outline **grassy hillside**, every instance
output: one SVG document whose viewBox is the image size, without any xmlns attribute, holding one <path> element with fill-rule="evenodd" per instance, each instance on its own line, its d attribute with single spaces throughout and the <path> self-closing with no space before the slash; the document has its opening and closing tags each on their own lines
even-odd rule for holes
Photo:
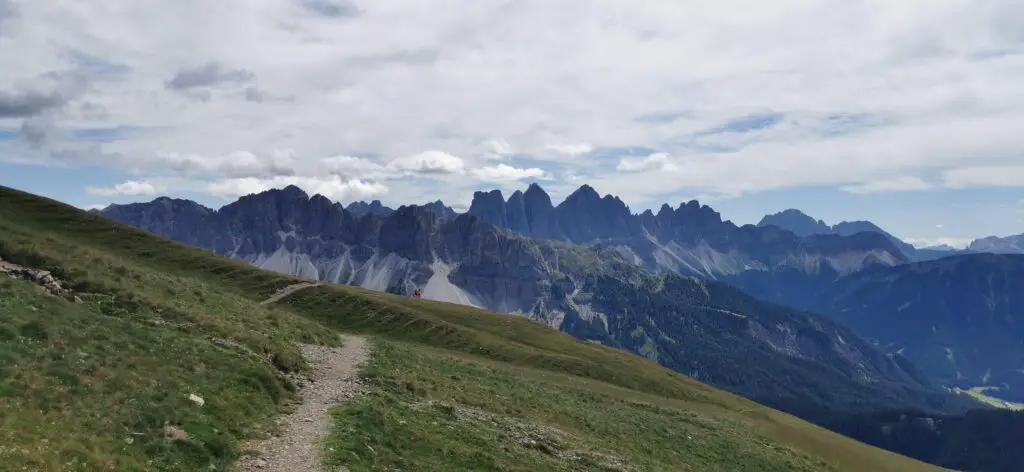
<svg viewBox="0 0 1024 472">
<path fill-rule="evenodd" d="M 365 373 L 373 386 L 369 393 L 334 410 L 336 431 L 328 442 L 330 462 L 358 470 L 436 470 L 442 467 L 483 470 L 937 470 L 930 466 L 856 442 L 708 386 L 621 351 L 579 341 L 525 319 L 342 286 L 323 286 L 299 291 L 276 304 L 261 306 L 259 302 L 296 280 L 174 243 L 56 202 L 0 187 L 0 259 L 49 270 L 81 296 L 82 304 L 53 297 L 31 282 L 0 277 L 0 470 L 224 470 L 240 455 L 239 440 L 267 432 L 295 394 L 283 373 L 306 368 L 294 342 L 335 343 L 334 329 L 371 335 L 377 345 Z M 188 432 L 188 440 L 165 440 L 165 425 Z M 204 398 L 202 407 L 188 399 L 191 393 Z"/>
</svg>

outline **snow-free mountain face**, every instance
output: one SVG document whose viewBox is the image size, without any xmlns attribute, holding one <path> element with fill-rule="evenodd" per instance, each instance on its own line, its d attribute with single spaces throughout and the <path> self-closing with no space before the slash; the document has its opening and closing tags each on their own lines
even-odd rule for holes
<svg viewBox="0 0 1024 472">
<path fill-rule="evenodd" d="M 386 217 L 370 214 L 357 218 L 340 205 L 319 196 L 310 197 L 294 186 L 247 196 L 216 211 L 182 200 L 158 199 L 152 202 L 110 207 L 102 212 L 105 216 L 274 271 L 402 294 L 421 288 L 424 297 L 528 316 L 581 338 L 629 349 L 679 371 L 752 398 L 784 408 L 805 404 L 853 408 L 907 406 L 938 410 L 954 409 L 956 399 L 938 390 L 903 357 L 885 354 L 863 341 L 851 331 L 821 317 L 758 301 L 731 287 L 669 272 L 654 276 L 621 255 L 619 248 L 577 245 L 527 237 L 490 224 L 471 214 L 443 217 L 422 206 L 402 206 Z M 537 191 L 523 193 L 525 225 L 580 238 L 594 238 L 608 233 L 636 237 L 636 220 L 616 198 L 598 197 L 585 190 L 570 201 L 577 208 L 572 215 L 538 212 L 524 202 L 543 200 Z M 612 207 L 616 211 L 599 219 L 603 224 L 584 228 L 589 214 L 581 209 L 595 205 Z M 563 232 L 565 221 L 578 225 Z"/>
<path fill-rule="evenodd" d="M 381 216 L 387 216 L 394 212 L 392 208 L 384 206 L 379 200 L 374 200 L 369 203 L 362 201 L 353 202 L 344 208 L 354 216 L 354 217 L 359 218 L 367 214 L 371 214 Z"/>
<path fill-rule="evenodd" d="M 795 209 L 788 209 L 777 213 L 764 216 L 757 226 L 761 227 L 772 225 L 790 231 L 799 236 L 808 236 L 820 234 L 834 234 L 833 229 L 822 220 L 816 220 L 800 211 Z"/>
<path fill-rule="evenodd" d="M 627 259 L 650 270 L 675 272 L 715 279 L 750 271 L 772 272 L 791 268 L 832 278 L 876 264 L 890 266 L 907 261 L 902 253 L 883 235 L 872 233 L 853 234 L 846 237 L 831 235 L 800 236 L 776 227 L 738 226 L 721 218 L 713 209 L 696 201 L 680 204 L 676 209 L 664 204 L 657 214 L 649 211 L 634 215 L 619 198 L 608 195 L 603 197 L 592 187 L 584 185 L 556 206 L 539 186 L 533 184 L 524 193 L 516 191 L 506 201 L 499 190 L 476 193 L 468 213 L 490 223 L 530 237 L 582 244 L 600 245 L 615 249 Z"/>
<path fill-rule="evenodd" d="M 999 238 L 993 236 L 980 239 L 974 241 L 969 245 L 968 250 L 976 252 L 986 252 L 998 254 L 1024 254 L 1024 234 L 1013 236 Z"/>
<path fill-rule="evenodd" d="M 1024 402 L 1024 262 L 1024 255 L 1001 255 L 988 253 L 955 256 L 890 268 L 875 268 L 840 278 L 817 297 L 817 302 L 806 307 L 831 316 L 866 337 L 879 341 L 886 350 L 899 352 L 908 357 L 933 378 L 945 385 L 967 388 L 983 386 L 997 388 L 989 394 Z"/>
<path fill-rule="evenodd" d="M 821 220 L 817 220 L 796 209 L 788 209 L 777 213 L 767 215 L 758 223 L 758 227 L 774 226 L 787 230 L 801 236 L 824 235 L 831 235 L 850 236 L 860 233 L 875 233 L 883 235 L 898 248 L 903 255 L 912 260 L 927 260 L 942 256 L 932 251 L 922 251 L 892 235 L 876 225 L 868 221 L 846 221 L 830 226 Z"/>
</svg>

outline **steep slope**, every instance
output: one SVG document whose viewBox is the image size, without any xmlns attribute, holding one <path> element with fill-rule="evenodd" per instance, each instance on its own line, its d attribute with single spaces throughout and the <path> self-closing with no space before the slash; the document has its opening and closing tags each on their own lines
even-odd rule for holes
<svg viewBox="0 0 1024 472">
<path fill-rule="evenodd" d="M 735 226 L 709 207 L 692 200 L 675 208 L 663 204 L 657 214 L 648 210 L 636 216 L 618 197 L 607 195 L 602 197 L 591 187 L 585 184 L 556 206 L 538 185 L 532 184 L 525 193 L 516 192 L 505 202 L 500 191 L 476 192 L 468 213 L 494 225 L 531 237 L 580 244 L 598 244 L 614 248 L 629 260 L 650 270 L 675 272 L 715 279 L 730 277 L 748 271 L 772 273 L 791 269 L 814 275 L 825 273 L 824 277 L 851 272 L 874 264 L 893 265 L 905 262 L 906 258 L 886 237 L 873 233 L 855 234 L 844 237 L 814 235 L 802 237 L 775 227 Z"/>
<path fill-rule="evenodd" d="M 928 415 L 910 411 L 891 411 L 872 414 L 836 415 L 823 421 L 829 428 L 857 438 L 862 441 L 955 470 L 985 472 L 1018 471 L 1024 463 L 1024 449 L 1018 446 L 1024 442 L 1024 412 L 1013 412 L 977 410 L 960 416 Z"/>
<path fill-rule="evenodd" d="M 751 274 L 735 283 L 749 293 L 762 299 L 823 314 L 843 324 L 888 352 L 900 352 L 942 386 L 966 388 L 984 386 L 997 387 L 996 396 L 1017 401 L 1024 400 L 1024 332 L 1024 255 L 1001 255 L 984 253 L 960 255 L 888 268 L 878 267 L 847 275 L 827 283 L 791 271 L 786 278 L 755 277 Z"/>
<path fill-rule="evenodd" d="M 946 385 L 963 387 L 992 386 L 1000 388 L 993 395 L 1018 401 L 1024 400 L 1024 375 L 1021 370 L 1024 365 L 1024 255 L 977 254 L 956 256 L 897 267 L 866 271 L 841 278 L 820 295 L 813 308 L 832 316 L 864 336 L 877 340 L 889 350 L 901 352 L 936 380 Z"/>
<path fill-rule="evenodd" d="M 421 288 L 425 298 L 520 314 L 580 337 L 635 351 L 683 373 L 696 375 L 710 383 L 757 400 L 778 405 L 804 403 L 846 408 L 918 407 L 943 411 L 958 408 L 955 398 L 939 391 L 900 358 L 883 355 L 848 331 L 818 316 L 761 303 L 724 285 L 676 275 L 651 276 L 609 248 L 579 246 L 529 238 L 492 226 L 469 214 L 443 220 L 421 207 L 402 207 L 386 218 L 370 216 L 357 220 L 321 196 L 308 197 L 296 187 L 244 197 L 214 213 L 204 213 L 203 227 L 219 231 L 203 240 L 164 219 L 164 201 L 109 208 L 105 215 L 165 236 L 282 273 L 402 294 Z M 622 203 L 586 192 L 566 201 L 579 206 L 603 201 L 629 214 Z M 628 230 L 621 218 L 608 218 L 604 228 Z M 154 205 L 158 216 L 147 216 L 146 206 Z M 189 217 L 197 211 L 183 206 Z"/>
<path fill-rule="evenodd" d="M 184 246 L 53 201 L 0 187 L 0 257 L 18 264 L 46 268 L 84 298 L 82 303 L 50 296 L 31 281 L 0 278 L 0 427 L 6 433 L 2 453 L 4 467 L 35 470 L 223 470 L 239 456 L 238 440 L 259 436 L 294 395 L 282 372 L 305 368 L 294 342 L 331 343 L 338 328 L 376 336 L 376 347 L 365 375 L 375 391 L 338 409 L 328 452 L 330 465 L 357 468 L 400 465 L 406 470 L 435 470 L 454 467 L 478 470 L 577 470 L 581 467 L 629 470 L 930 471 L 933 467 L 847 439 L 789 416 L 715 389 L 618 350 L 580 341 L 522 318 L 498 315 L 464 306 L 425 301 L 338 285 L 301 289 L 270 305 L 259 302 L 299 280 Z M 188 399 L 196 392 L 205 399 L 202 407 Z"/>
</svg>

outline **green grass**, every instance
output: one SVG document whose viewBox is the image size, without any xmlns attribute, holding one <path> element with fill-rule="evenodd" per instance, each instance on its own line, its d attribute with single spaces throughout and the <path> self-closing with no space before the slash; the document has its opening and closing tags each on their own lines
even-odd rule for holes
<svg viewBox="0 0 1024 472">
<path fill-rule="evenodd" d="M 266 433 L 293 393 L 282 372 L 306 368 L 294 341 L 336 343 L 335 333 L 317 323 L 276 307 L 263 307 L 212 280 L 155 270 L 147 258 L 108 249 L 105 244 L 69 232 L 42 229 L 11 205 L 6 192 L 0 199 L 0 257 L 12 262 L 51 269 L 83 294 L 81 305 L 51 296 L 33 283 L 0 276 L 0 470 L 202 470 L 212 465 L 222 470 L 237 457 L 239 439 Z M 187 441 L 164 441 L 164 424 L 182 428 L 192 437 Z M 206 400 L 200 408 L 187 399 L 193 392 Z"/>
<path fill-rule="evenodd" d="M 967 395 L 985 404 L 999 409 L 1003 409 L 1015 411 L 1024 411 L 1024 404 L 1020 403 L 1007 401 L 990 395 L 985 392 L 990 391 L 998 391 L 1000 387 L 986 386 L 981 387 L 976 387 L 968 389 L 962 389 L 954 387 L 951 391 L 956 394 Z"/>
<path fill-rule="evenodd" d="M 698 402 L 676 401 L 583 378 L 536 369 L 517 367 L 412 344 L 385 342 L 380 345 L 366 373 L 380 388 L 335 412 L 336 431 L 330 442 L 330 465 L 346 465 L 354 470 L 586 470 L 799 471 L 836 470 L 826 462 L 785 446 L 777 446 L 755 432 L 742 427 L 749 421 L 736 412 Z"/>
<path fill-rule="evenodd" d="M 335 343 L 337 330 L 372 335 L 376 348 L 365 374 L 374 386 L 368 394 L 334 410 L 336 429 L 327 442 L 329 462 L 358 470 L 804 470 L 926 471 L 935 468 L 859 443 L 695 381 L 625 352 L 577 340 L 532 321 L 455 305 L 418 300 L 343 286 L 323 286 L 298 292 L 269 307 L 257 304 L 275 291 L 297 281 L 154 236 L 56 202 L 0 187 L 0 258 L 51 270 L 85 296 L 82 305 L 51 297 L 29 282 L 0 279 L 0 470 L 223 470 L 240 455 L 239 442 L 266 433 L 294 395 L 282 372 L 306 368 L 294 342 Z M 179 426 L 192 436 L 186 442 L 164 440 L 163 425 Z M 193 392 L 207 402 L 200 408 L 186 399 Z"/>
</svg>

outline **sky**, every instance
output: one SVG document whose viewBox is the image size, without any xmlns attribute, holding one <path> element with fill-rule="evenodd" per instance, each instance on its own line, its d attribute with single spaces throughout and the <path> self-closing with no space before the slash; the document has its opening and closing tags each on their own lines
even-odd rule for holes
<svg viewBox="0 0 1024 472">
<path fill-rule="evenodd" d="M 218 207 L 246 194 L 291 184 L 340 202 L 379 199 L 390 206 L 439 200 L 464 210 L 477 190 L 501 189 L 505 194 L 538 182 L 557 202 L 584 183 L 622 198 L 635 212 L 698 198 L 738 224 L 755 223 L 765 214 L 795 207 L 827 222 L 866 219 L 915 244 L 965 243 L 974 238 L 1024 233 L 1024 32 L 1024 0 L 693 0 L 424 0 L 415 2 L 388 0 L 136 0 L 0 0 L 0 183 L 88 208 L 175 195 Z"/>
</svg>

